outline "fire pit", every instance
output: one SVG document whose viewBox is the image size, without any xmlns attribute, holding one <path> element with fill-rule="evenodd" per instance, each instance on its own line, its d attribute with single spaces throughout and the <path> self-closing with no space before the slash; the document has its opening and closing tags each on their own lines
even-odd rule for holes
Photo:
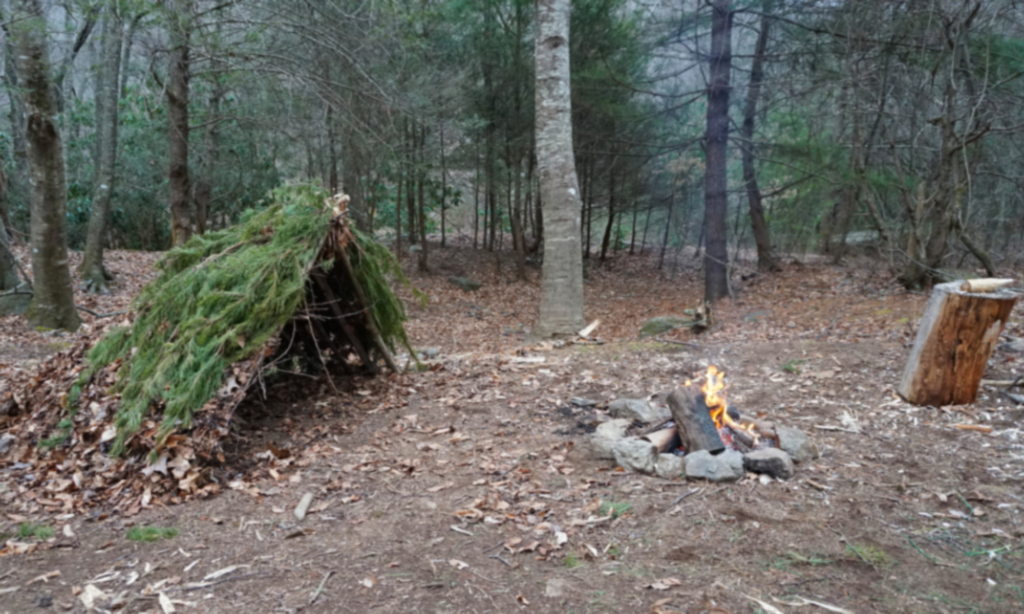
<svg viewBox="0 0 1024 614">
<path fill-rule="evenodd" d="M 783 479 L 793 477 L 795 470 L 794 463 L 817 458 L 818 450 L 803 431 L 743 415 L 727 404 L 725 376 L 715 365 L 707 368 L 703 385 L 698 386 L 689 381 L 666 396 L 666 407 L 644 410 L 640 403 L 650 404 L 645 400 L 619 400 L 609 405 L 610 414 L 619 417 L 600 425 L 591 438 L 592 447 L 598 457 L 613 459 L 627 470 L 643 473 L 656 473 L 664 477 L 678 477 L 684 473 L 688 478 L 727 481 L 741 478 L 748 471 Z"/>
</svg>

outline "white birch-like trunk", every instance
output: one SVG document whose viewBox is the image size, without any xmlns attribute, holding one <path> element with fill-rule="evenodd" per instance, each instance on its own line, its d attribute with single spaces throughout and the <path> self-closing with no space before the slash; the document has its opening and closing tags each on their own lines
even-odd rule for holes
<svg viewBox="0 0 1024 614">
<path fill-rule="evenodd" d="M 585 326 L 581 243 L 580 238 L 582 205 L 574 162 L 571 108 L 569 41 L 570 0 L 538 0 L 536 6 L 536 147 L 544 226 L 544 250 L 541 299 L 539 317 L 531 333 L 534 338 L 573 334 Z"/>
</svg>

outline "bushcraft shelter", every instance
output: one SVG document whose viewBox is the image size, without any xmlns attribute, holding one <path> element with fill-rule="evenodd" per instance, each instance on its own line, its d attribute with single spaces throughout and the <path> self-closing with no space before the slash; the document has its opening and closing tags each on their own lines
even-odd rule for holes
<svg viewBox="0 0 1024 614">
<path fill-rule="evenodd" d="M 227 433 L 232 414 L 245 395 L 275 373 L 378 372 L 382 364 L 397 372 L 393 353 L 397 344 L 409 348 L 403 327 L 405 308 L 389 287 L 389 276 L 406 282 L 391 252 L 351 226 L 347 216 L 347 195 L 330 196 L 320 188 L 297 184 L 272 191 L 266 209 L 246 213 L 238 226 L 192 238 L 185 246 L 171 250 L 158 266 L 161 274 L 138 295 L 126 325 L 110 330 L 86 355 L 85 366 L 68 395 L 67 408 L 77 424 L 85 407 L 114 416 L 115 429 L 109 427 L 101 434 L 113 454 L 158 450 L 172 433 L 192 429 L 191 439 L 216 439 Z M 66 425 L 70 436 L 80 425 Z"/>
</svg>

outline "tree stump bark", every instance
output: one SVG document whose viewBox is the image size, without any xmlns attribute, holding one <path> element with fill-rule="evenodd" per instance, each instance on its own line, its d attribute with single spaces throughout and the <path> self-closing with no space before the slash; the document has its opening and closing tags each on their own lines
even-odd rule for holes
<svg viewBox="0 0 1024 614">
<path fill-rule="evenodd" d="M 898 392 L 906 400 L 917 405 L 943 406 L 973 403 L 977 398 L 981 379 L 988 361 L 1017 299 L 1017 295 L 1004 289 L 991 292 L 969 292 L 962 289 L 971 287 L 960 281 L 936 285 L 921 321 L 913 348 L 907 361 Z"/>
<path fill-rule="evenodd" d="M 706 450 L 712 454 L 717 454 L 725 450 L 725 446 L 720 436 L 706 404 L 703 392 L 696 386 L 678 388 L 668 396 L 667 403 L 671 411 L 682 447 L 687 454 L 697 451 Z"/>
</svg>

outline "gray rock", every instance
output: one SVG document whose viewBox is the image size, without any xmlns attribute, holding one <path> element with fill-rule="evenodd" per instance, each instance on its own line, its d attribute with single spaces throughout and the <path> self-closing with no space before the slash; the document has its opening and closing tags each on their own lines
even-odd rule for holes
<svg viewBox="0 0 1024 614">
<path fill-rule="evenodd" d="M 766 448 L 748 453 L 743 457 L 744 469 L 755 473 L 764 474 L 783 480 L 791 478 L 795 473 L 794 463 L 789 454 L 779 448 Z"/>
<path fill-rule="evenodd" d="M 468 278 L 456 276 L 450 276 L 446 279 L 451 283 L 466 292 L 479 290 L 482 285 L 481 283 Z"/>
<path fill-rule="evenodd" d="M 654 473 L 659 457 L 658 449 L 655 445 L 647 441 L 631 437 L 620 439 L 612 448 L 616 463 L 628 471 L 647 474 Z"/>
<path fill-rule="evenodd" d="M 786 452 L 795 462 L 804 462 L 816 459 L 820 457 L 820 453 L 816 445 L 811 441 L 806 433 L 802 430 L 790 427 L 777 426 L 776 429 L 779 439 L 779 448 Z"/>
<path fill-rule="evenodd" d="M 685 458 L 674 454 L 663 453 L 658 456 L 657 463 L 655 469 L 655 473 L 660 477 L 669 479 L 681 477 L 685 474 Z"/>
<path fill-rule="evenodd" d="M 617 418 L 624 418 L 639 421 L 646 424 L 655 424 L 671 418 L 671 413 L 666 406 L 650 405 L 646 399 L 618 399 L 611 402 L 608 407 L 609 414 Z"/>
<path fill-rule="evenodd" d="M 727 450 L 714 456 L 705 450 L 689 453 L 685 458 L 685 469 L 687 477 L 691 479 L 707 479 L 712 482 L 725 482 L 738 480 L 746 474 L 743 465 L 743 455 L 733 450 Z"/>
<path fill-rule="evenodd" d="M 621 419 L 615 419 L 601 424 L 597 426 L 595 431 L 590 438 L 590 443 L 594 456 L 599 459 L 615 459 L 613 448 L 616 442 L 625 437 L 627 431 L 631 424 L 631 420 Z"/>
<path fill-rule="evenodd" d="M 683 326 L 689 325 L 693 323 L 693 319 L 676 316 L 660 316 L 648 320 L 642 327 L 640 333 L 641 338 L 658 335 Z"/>
<path fill-rule="evenodd" d="M 12 447 L 15 441 L 15 437 L 9 434 L 5 434 L 0 437 L 0 455 L 7 454 Z"/>
<path fill-rule="evenodd" d="M 26 284 L 22 284 L 12 291 L 0 294 L 0 316 L 17 315 L 23 315 L 26 311 L 33 297 L 30 290 Z"/>
<path fill-rule="evenodd" d="M 597 401 L 586 398 L 578 397 L 574 397 L 570 399 L 570 403 L 578 407 L 592 407 L 597 405 Z"/>
<path fill-rule="evenodd" d="M 430 348 L 424 348 L 420 350 L 420 354 L 423 358 L 430 359 L 437 357 L 440 353 L 440 349 L 435 347 Z"/>
</svg>

